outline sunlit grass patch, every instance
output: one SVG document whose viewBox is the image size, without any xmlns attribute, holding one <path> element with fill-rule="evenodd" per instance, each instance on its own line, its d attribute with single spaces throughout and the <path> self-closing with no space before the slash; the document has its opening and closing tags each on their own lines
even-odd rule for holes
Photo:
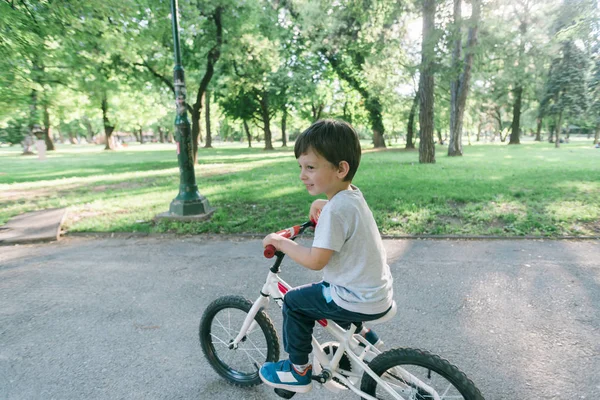
<svg viewBox="0 0 600 400">
<path fill-rule="evenodd" d="M 195 176 L 199 190 L 216 210 L 211 220 L 203 223 L 155 222 L 153 217 L 168 210 L 179 189 L 179 172 L 174 145 L 131 145 L 116 152 L 104 152 L 101 146 L 61 146 L 43 162 L 34 157 L 23 157 L 14 149 L 0 148 L 0 223 L 23 212 L 56 207 L 67 207 L 69 211 L 64 228 L 71 231 L 123 231 L 201 233 L 262 233 L 276 230 L 305 220 L 313 197 L 308 194 L 299 179 L 298 167 L 291 147 L 270 152 L 238 145 L 201 149 Z M 446 147 L 437 147 L 436 164 L 424 165 L 418 163 L 418 152 L 395 149 L 364 152 L 354 183 L 363 191 L 383 234 L 516 235 L 587 235 L 600 233 L 600 151 L 584 145 L 566 146 L 558 150 L 545 143 L 528 143 L 520 146 L 492 145 L 466 146 L 464 157 L 446 157 Z"/>
</svg>

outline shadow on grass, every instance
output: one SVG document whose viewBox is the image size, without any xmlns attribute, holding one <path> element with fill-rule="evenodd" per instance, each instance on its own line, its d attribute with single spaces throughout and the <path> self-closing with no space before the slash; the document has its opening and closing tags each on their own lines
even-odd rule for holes
<svg viewBox="0 0 600 400">
<path fill-rule="evenodd" d="M 84 153 L 57 153 L 51 154 L 47 160 L 41 161 L 33 157 L 23 157 L 19 155 L 3 156 L 0 171 L 0 184 L 7 184 L 27 182 L 34 182 L 75 177 L 83 177 L 162 170 L 174 168 L 178 168 L 177 156 L 173 150 L 156 150 L 150 149 L 150 151 L 127 151 Z M 255 162 L 259 160 L 281 158 L 293 160 L 293 153 L 288 149 L 278 149 L 268 152 L 261 149 L 217 149 L 200 149 L 197 168 L 201 169 L 203 165 L 212 164 L 241 164 Z"/>
<path fill-rule="evenodd" d="M 544 234 L 559 235 L 572 232 L 569 227 L 579 221 L 597 220 L 600 213 L 600 186 L 594 169 L 580 166 L 580 159 L 568 159 L 558 165 L 553 159 L 565 153 L 551 153 L 552 163 L 543 158 L 526 163 L 519 160 L 506 161 L 507 154 L 516 156 L 521 152 L 498 148 L 485 154 L 487 160 L 483 163 L 478 153 L 462 158 L 443 158 L 435 165 L 419 165 L 413 152 L 383 151 L 365 153 L 354 183 L 362 190 L 384 234 L 489 234 L 512 235 Z M 299 179 L 297 164 L 291 152 L 285 148 L 270 153 L 260 149 L 219 149 L 201 149 L 200 166 L 196 167 L 196 179 L 199 190 L 218 209 L 210 222 L 191 226 L 175 225 L 151 227 L 145 229 L 190 232 L 262 232 L 276 230 L 304 220 L 313 197 L 307 194 Z M 50 181 L 44 188 L 32 189 L 30 195 L 22 188 L 23 196 L 15 195 L 12 200 L 2 202 L 2 208 L 10 208 L 11 214 L 52 206 L 67 206 L 103 201 L 115 208 L 131 211 L 133 221 L 145 205 L 140 199 L 149 199 L 154 195 L 163 198 L 168 191 L 172 200 L 177 195 L 179 180 L 176 161 L 163 159 L 173 155 L 172 151 L 154 150 L 93 154 L 87 153 L 61 164 L 34 164 L 35 168 L 50 167 L 42 176 L 31 165 L 14 174 L 16 180 L 37 182 Z M 569 203 L 588 202 L 589 214 L 574 214 L 561 222 L 552 206 Z M 107 177 L 87 182 L 70 182 L 52 181 L 55 176 L 66 176 L 85 178 L 91 176 Z M 112 228 L 120 230 L 129 223 L 125 218 Z M 148 172 L 142 177 L 127 174 L 134 172 Z"/>
</svg>

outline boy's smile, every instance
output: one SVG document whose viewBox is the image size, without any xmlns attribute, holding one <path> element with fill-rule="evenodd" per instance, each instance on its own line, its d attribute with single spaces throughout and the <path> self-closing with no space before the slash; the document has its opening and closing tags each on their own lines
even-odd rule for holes
<svg viewBox="0 0 600 400">
<path fill-rule="evenodd" d="M 347 173 L 338 168 L 333 165 L 323 157 L 309 148 L 307 152 L 299 156 L 298 161 L 301 170 L 300 177 L 308 192 L 312 195 L 326 194 L 327 198 L 330 199 L 338 192 L 349 188 L 351 182 L 344 182 L 343 179 Z"/>
</svg>

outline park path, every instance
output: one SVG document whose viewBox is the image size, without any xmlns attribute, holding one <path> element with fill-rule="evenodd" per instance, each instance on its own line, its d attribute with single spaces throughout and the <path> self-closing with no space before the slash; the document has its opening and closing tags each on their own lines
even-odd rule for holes
<svg viewBox="0 0 600 400">
<path fill-rule="evenodd" d="M 202 236 L 192 237 L 155 236 L 102 238 L 68 237 L 58 242 L 0 247 L 0 399 L 277 399 L 274 393 L 263 385 L 247 390 L 228 385 L 214 373 L 201 354 L 197 331 L 201 314 L 211 300 L 231 292 L 255 299 L 269 264 L 261 255 L 260 240 Z M 394 277 L 395 299 L 401 308 L 394 320 L 376 328 L 389 346 L 421 347 L 443 355 L 464 370 L 476 383 L 487 399 L 600 399 L 600 241 L 538 241 L 516 240 L 476 241 L 444 240 L 384 240 Z M 284 261 L 284 278 L 295 285 L 317 280 L 320 275 Z M 333 395 L 323 390 L 314 390 L 302 399 L 337 399 L 358 398 L 348 393 Z M 280 311 L 273 308 L 270 313 L 280 330 Z"/>
</svg>

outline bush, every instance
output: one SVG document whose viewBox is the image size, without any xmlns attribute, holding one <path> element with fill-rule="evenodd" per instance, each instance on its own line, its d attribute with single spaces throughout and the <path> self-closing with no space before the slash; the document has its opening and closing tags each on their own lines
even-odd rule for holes
<svg viewBox="0 0 600 400">
<path fill-rule="evenodd" d="M 10 119 L 7 127 L 3 129 L 0 129 L 0 142 L 8 143 L 12 145 L 22 143 L 20 142 L 24 139 L 28 132 L 28 129 L 26 121 L 21 119 Z"/>
</svg>

